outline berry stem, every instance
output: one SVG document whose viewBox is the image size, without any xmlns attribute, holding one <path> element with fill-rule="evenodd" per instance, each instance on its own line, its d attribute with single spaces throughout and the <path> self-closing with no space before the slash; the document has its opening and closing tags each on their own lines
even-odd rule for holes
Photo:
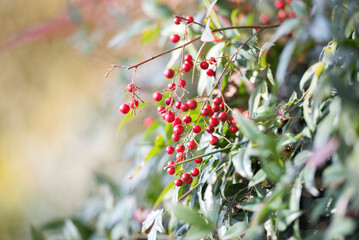
<svg viewBox="0 0 359 240">
<path fill-rule="evenodd" d="M 227 144 L 227 147 L 220 149 L 217 150 L 209 153 L 203 154 L 189 159 L 183 160 L 185 161 L 178 162 L 170 166 L 167 166 L 163 169 L 165 170 L 170 167 L 175 167 L 175 166 L 184 164 L 195 160 L 199 158 L 209 156 L 219 152 L 221 152 L 231 149 L 233 146 L 233 144 L 229 144 L 228 146 Z"/>
<path fill-rule="evenodd" d="M 197 22 L 193 21 L 191 21 L 191 24 L 196 24 L 203 27 L 207 27 L 206 26 Z M 185 22 L 188 21 L 186 18 L 179 16 L 175 15 L 174 17 L 180 18 L 181 19 L 185 21 Z"/>
<path fill-rule="evenodd" d="M 144 64 L 157 58 L 173 51 L 179 49 L 196 41 L 202 37 L 198 36 L 188 42 L 176 47 L 156 55 L 139 63 L 129 67 L 118 65 L 112 65 L 112 66 L 105 75 L 106 78 L 110 73 L 111 73 L 114 68 L 123 68 L 127 70 L 134 68 L 136 68 L 139 66 Z M 248 29 L 259 28 L 260 30 L 254 34 L 248 39 L 250 39 L 256 35 L 264 29 L 273 28 L 280 26 L 280 24 L 275 24 L 273 25 L 251 26 L 235 26 L 216 29 L 215 29 L 211 32 L 216 32 L 224 30 L 239 29 Z M 249 40 L 245 41 L 248 42 Z"/>
</svg>

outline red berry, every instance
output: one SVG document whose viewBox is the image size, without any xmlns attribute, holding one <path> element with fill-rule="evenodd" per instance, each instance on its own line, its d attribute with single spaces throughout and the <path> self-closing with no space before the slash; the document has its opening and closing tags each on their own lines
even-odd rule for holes
<svg viewBox="0 0 359 240">
<path fill-rule="evenodd" d="M 185 156 L 184 158 L 184 152 L 178 152 L 176 155 L 177 162 L 178 160 L 179 162 L 183 160 L 184 160 Z"/>
<path fill-rule="evenodd" d="M 173 167 L 169 167 L 171 168 L 167 168 L 167 172 L 169 175 L 173 175 L 175 172 L 175 168 Z"/>
<path fill-rule="evenodd" d="M 270 19 L 270 17 L 269 16 L 265 14 L 261 14 L 259 18 L 260 22 L 264 24 L 265 24 L 269 23 Z"/>
<path fill-rule="evenodd" d="M 230 124 L 235 124 L 236 123 L 233 117 L 229 117 L 228 121 L 229 121 Z"/>
<path fill-rule="evenodd" d="M 179 135 L 183 134 L 184 130 L 184 127 L 180 124 L 179 124 L 175 125 L 175 127 L 173 128 L 173 132 L 178 135 Z"/>
<path fill-rule="evenodd" d="M 174 181 L 174 184 L 178 187 L 182 186 L 183 183 L 181 179 L 178 179 Z"/>
<path fill-rule="evenodd" d="M 172 123 L 175 119 L 175 114 L 172 112 L 168 112 L 165 116 L 165 120 L 170 123 L 171 121 Z"/>
<path fill-rule="evenodd" d="M 282 0 L 276 0 L 275 3 L 275 7 L 278 9 L 284 8 L 284 7 L 286 3 Z"/>
<path fill-rule="evenodd" d="M 183 173 L 181 177 L 182 181 L 184 181 L 185 182 L 189 180 L 191 176 L 187 173 L 184 173 L 184 175 Z"/>
<path fill-rule="evenodd" d="M 138 107 L 139 103 L 137 99 L 131 99 L 129 103 L 130 108 L 134 108 Z"/>
<path fill-rule="evenodd" d="M 139 103 L 137 99 L 131 99 L 129 103 L 130 108 L 134 108 L 138 107 Z"/>
<path fill-rule="evenodd" d="M 216 59 L 214 57 L 210 57 L 208 61 L 210 63 L 208 64 L 214 65 L 212 64 L 216 63 Z"/>
<path fill-rule="evenodd" d="M 158 102 L 161 101 L 162 97 L 162 94 L 158 92 L 155 92 L 155 94 L 154 92 L 152 96 L 153 100 L 154 100 Z"/>
<path fill-rule="evenodd" d="M 137 88 L 135 87 L 134 83 L 132 83 L 127 86 L 127 91 L 132 92 Z"/>
<path fill-rule="evenodd" d="M 208 69 L 206 73 L 208 77 L 209 75 L 210 77 L 215 75 L 215 71 L 211 70 L 213 69 Z"/>
<path fill-rule="evenodd" d="M 179 125 L 182 124 L 182 123 L 181 119 L 176 117 L 174 121 L 172 123 L 173 128 L 174 127 L 179 124 Z"/>
<path fill-rule="evenodd" d="M 249 113 L 249 111 L 245 111 L 243 114 L 243 116 L 250 120 Z"/>
<path fill-rule="evenodd" d="M 214 127 L 216 127 L 219 123 L 219 122 L 218 118 L 214 117 L 209 120 L 209 124 Z"/>
<path fill-rule="evenodd" d="M 220 105 L 220 110 L 224 110 L 224 106 L 225 108 L 223 101 Z"/>
<path fill-rule="evenodd" d="M 288 4 L 291 4 L 291 0 L 286 0 L 287 5 Z"/>
<path fill-rule="evenodd" d="M 178 142 L 180 140 L 180 136 L 175 134 L 172 134 L 172 139 L 174 142 Z"/>
<path fill-rule="evenodd" d="M 213 112 L 218 112 L 220 109 L 220 105 L 213 104 L 212 109 Z"/>
<path fill-rule="evenodd" d="M 170 40 L 172 43 L 176 43 L 180 40 L 180 36 L 177 34 L 173 34 L 172 36 L 171 34 Z"/>
<path fill-rule="evenodd" d="M 194 177 L 198 176 L 199 174 L 199 170 L 197 168 L 193 168 L 191 171 L 191 175 Z"/>
<path fill-rule="evenodd" d="M 287 15 L 286 11 L 282 9 L 280 9 L 277 15 L 278 20 L 280 21 L 284 21 L 286 19 Z"/>
<path fill-rule="evenodd" d="M 127 104 L 122 104 L 119 109 L 120 109 L 120 112 L 124 114 L 127 114 L 130 110 L 130 106 Z"/>
<path fill-rule="evenodd" d="M 165 104 L 170 106 L 173 105 L 174 101 L 175 100 L 171 97 L 168 97 L 167 99 L 166 97 Z"/>
<path fill-rule="evenodd" d="M 222 99 L 223 98 L 217 97 L 213 100 L 213 104 L 218 105 L 219 105 L 223 102 Z"/>
<path fill-rule="evenodd" d="M 201 62 L 200 65 L 201 69 L 205 70 L 208 69 L 209 65 L 208 62 L 204 61 L 205 62 Z"/>
<path fill-rule="evenodd" d="M 232 133 L 236 133 L 238 131 L 238 127 L 236 125 L 232 125 L 230 126 L 230 130 Z"/>
<path fill-rule="evenodd" d="M 175 17 L 174 20 L 174 24 L 179 25 L 181 22 L 182 21 L 181 18 L 177 17 Z"/>
<path fill-rule="evenodd" d="M 296 17 L 296 14 L 292 11 L 294 10 L 291 10 L 288 15 L 289 15 L 290 18 L 292 18 Z"/>
<path fill-rule="evenodd" d="M 152 117 L 147 117 L 144 119 L 144 123 L 145 127 L 149 127 L 153 124 L 154 120 Z"/>
<path fill-rule="evenodd" d="M 165 78 L 170 79 L 174 77 L 174 70 L 172 69 L 169 69 L 165 70 L 164 74 Z"/>
<path fill-rule="evenodd" d="M 194 125 L 193 128 L 193 132 L 196 133 L 200 133 L 201 131 L 201 127 L 198 125 Z"/>
<path fill-rule="evenodd" d="M 189 104 L 185 103 L 182 103 L 181 105 L 181 109 L 180 107 L 181 111 L 186 112 L 189 110 Z"/>
<path fill-rule="evenodd" d="M 175 104 L 175 108 L 178 109 L 182 108 L 181 107 L 182 102 L 181 101 L 177 101 Z"/>
<path fill-rule="evenodd" d="M 219 141 L 218 137 L 214 136 L 212 136 L 209 142 L 210 142 L 211 145 L 218 145 Z"/>
<path fill-rule="evenodd" d="M 226 112 L 222 112 L 218 115 L 218 119 L 223 122 L 225 122 L 228 118 L 228 114 Z"/>
<path fill-rule="evenodd" d="M 210 113 L 208 109 L 206 108 L 205 108 L 201 110 L 201 115 L 205 117 L 209 116 Z"/>
<path fill-rule="evenodd" d="M 177 145 L 175 149 L 177 153 L 182 152 L 186 151 L 185 150 L 185 148 L 183 144 L 178 144 L 180 145 Z"/>
<path fill-rule="evenodd" d="M 185 115 L 183 118 L 183 122 L 186 124 L 190 123 L 192 120 L 192 119 L 189 115 Z"/>
<path fill-rule="evenodd" d="M 174 153 L 174 148 L 171 146 L 167 146 L 166 148 L 166 152 L 170 155 Z"/>
<path fill-rule="evenodd" d="M 197 108 L 197 101 L 192 99 L 193 100 L 189 100 L 188 103 L 190 109 L 193 110 Z"/>
<path fill-rule="evenodd" d="M 193 59 L 192 55 L 188 54 L 186 54 L 184 58 L 185 61 L 187 62 L 191 62 Z"/>
<path fill-rule="evenodd" d="M 189 141 L 187 145 L 187 148 L 190 149 L 190 150 L 195 148 L 197 144 L 195 144 L 197 143 L 193 141 Z"/>
<path fill-rule="evenodd" d="M 200 164 L 202 162 L 203 158 L 199 158 L 194 160 L 196 162 L 194 163 Z"/>
<path fill-rule="evenodd" d="M 181 78 L 178 82 L 178 86 L 184 88 L 186 85 L 186 81 L 182 79 Z"/>
<path fill-rule="evenodd" d="M 190 63 L 186 62 L 183 64 L 182 65 L 182 71 L 185 72 L 189 72 L 190 71 L 192 67 Z"/>
<path fill-rule="evenodd" d="M 193 180 L 191 176 L 190 177 L 186 182 L 185 180 L 185 182 L 190 185 L 191 184 Z"/>
<path fill-rule="evenodd" d="M 168 89 L 173 90 L 175 90 L 176 86 L 176 84 L 174 83 L 169 83 L 168 85 Z"/>
<path fill-rule="evenodd" d="M 242 114 L 243 112 L 243 110 L 237 108 L 233 110 L 237 112 L 238 112 Z"/>
<path fill-rule="evenodd" d="M 171 160 L 171 161 L 168 162 L 167 166 L 171 166 L 175 164 L 175 162 Z"/>
<path fill-rule="evenodd" d="M 158 106 L 157 110 L 159 114 L 160 113 L 163 113 L 165 111 L 165 107 L 163 106 Z"/>
<path fill-rule="evenodd" d="M 209 105 L 207 105 L 206 108 L 208 111 L 208 116 L 212 117 L 214 113 L 212 110 L 212 107 Z"/>
<path fill-rule="evenodd" d="M 213 126 L 209 125 L 208 127 L 207 125 L 206 131 L 211 134 L 215 131 L 215 130 Z"/>
<path fill-rule="evenodd" d="M 187 16 L 186 19 L 187 19 L 186 23 L 189 24 L 194 22 L 194 18 L 191 16 Z"/>
</svg>

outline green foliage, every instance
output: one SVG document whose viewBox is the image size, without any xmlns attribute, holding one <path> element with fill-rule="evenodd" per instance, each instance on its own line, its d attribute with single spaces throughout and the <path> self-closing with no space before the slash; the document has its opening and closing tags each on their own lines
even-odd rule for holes
<svg viewBox="0 0 359 240">
<path fill-rule="evenodd" d="M 259 15 L 278 12 L 273 6 L 260 7 L 263 1 L 243 1 L 239 6 L 218 4 L 219 9 L 213 8 L 208 14 L 213 24 L 205 30 L 197 26 L 187 29 L 187 38 L 192 39 L 208 31 L 210 35 L 215 32 L 219 39 L 203 44 L 204 48 L 189 47 L 189 51 L 201 61 L 202 56 L 218 58 L 217 79 L 209 78 L 203 71 L 194 75 L 199 100 L 220 89 L 240 131 L 235 133 L 229 132 L 229 123 L 220 123 L 215 133 L 221 140 L 218 146 L 209 145 L 210 134 L 205 133 L 196 139 L 200 143 L 192 158 L 176 163 L 177 172 L 190 169 L 196 157 L 203 156 L 203 162 L 197 167 L 201 172 L 191 185 L 173 186 L 173 178 L 165 175 L 164 167 L 169 159 L 164 150 L 171 142 L 171 125 L 156 121 L 142 137 L 153 146 L 143 151 L 139 148 L 137 157 L 142 164 L 137 169 L 132 188 L 124 186 L 114 187 L 114 182 L 98 177 L 99 182 L 109 187 L 106 194 L 94 196 L 93 200 L 76 219 L 87 229 L 91 229 L 91 239 L 139 239 L 145 237 L 140 233 L 147 233 L 148 239 L 201 239 L 359 239 L 359 114 L 357 110 L 359 99 L 359 41 L 357 35 L 358 29 L 359 3 L 355 0 L 329 1 L 309 1 L 293 0 L 291 4 L 285 6 L 287 11 L 293 10 L 297 17 L 284 20 L 276 30 L 266 26 L 260 30 L 244 29 L 228 29 L 216 32 L 215 29 L 232 25 L 240 26 L 258 24 Z M 44 231 L 51 239 L 84 239 L 83 232 L 74 221 L 66 220 L 58 232 Z M 156 1 L 143 1 L 144 6 L 151 4 L 153 11 L 159 11 L 158 17 L 167 17 L 169 9 L 163 5 L 154 5 Z M 211 2 L 204 1 L 201 13 L 204 17 Z M 32 227 L 33 239 L 42 239 L 40 232 Z M 198 118 L 199 110 L 190 112 L 192 119 Z M 248 115 L 242 113 L 235 108 L 249 109 Z M 174 54 L 170 64 L 175 63 L 180 56 Z M 247 103 L 237 105 L 242 99 L 249 99 Z M 142 32 L 136 27 L 130 34 Z M 124 37 L 120 35 L 111 40 L 114 47 L 116 38 Z M 272 23 L 278 22 L 272 14 Z M 55 238 L 56 233 L 64 237 Z M 192 77 L 186 76 L 189 83 Z M 153 213 L 148 212 L 154 206 Z M 201 40 L 210 41 L 207 37 Z"/>
</svg>

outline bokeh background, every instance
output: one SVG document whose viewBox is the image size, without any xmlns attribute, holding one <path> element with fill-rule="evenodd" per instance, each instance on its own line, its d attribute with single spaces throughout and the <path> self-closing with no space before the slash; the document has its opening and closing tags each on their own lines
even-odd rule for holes
<svg viewBox="0 0 359 240">
<path fill-rule="evenodd" d="M 148 40 L 136 36 L 136 32 L 127 32 L 127 36 L 122 34 L 115 44 L 109 44 L 114 37 L 140 19 L 151 19 L 155 22 L 162 20 L 150 15 L 148 9 L 153 1 L 101 0 L 53 1 L 9 0 L 1 0 L 0 5 L 0 145 L 0 239 L 29 239 L 29 226 L 39 224 L 54 218 L 68 216 L 79 209 L 91 191 L 94 184 L 93 172 L 101 172 L 119 181 L 126 176 L 126 169 L 131 163 L 131 159 L 126 159 L 125 151 L 122 147 L 129 137 L 143 130 L 143 117 L 152 113 L 145 109 L 135 117 L 119 135 L 116 129 L 122 118 L 117 109 L 120 103 L 129 98 L 121 91 L 130 82 L 131 73 L 115 70 L 107 79 L 104 76 L 111 64 L 124 61 L 130 64 L 152 55 L 159 50 L 166 47 L 168 36 L 162 36 L 163 42 L 151 42 L 152 34 L 162 34 L 152 27 L 148 28 Z M 164 70 L 158 67 L 159 60 L 165 63 L 166 59 L 159 59 L 148 64 L 138 71 L 137 81 L 147 90 L 162 85 L 161 80 L 147 78 Z M 195 1 L 181 1 L 163 1 L 173 12 L 188 13 Z M 150 98 L 149 93 L 143 92 L 142 97 L 146 100 Z"/>
</svg>

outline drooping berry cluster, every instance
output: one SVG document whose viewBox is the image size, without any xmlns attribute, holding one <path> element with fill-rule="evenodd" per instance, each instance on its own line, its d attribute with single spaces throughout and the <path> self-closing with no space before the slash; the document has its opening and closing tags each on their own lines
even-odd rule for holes
<svg viewBox="0 0 359 240">
<path fill-rule="evenodd" d="M 132 93 L 132 96 L 128 103 L 129 104 L 121 104 L 119 108 L 120 112 L 124 114 L 125 114 L 129 113 L 132 108 L 133 110 L 134 114 L 139 105 L 139 101 L 144 102 L 139 98 L 138 94 L 140 89 L 136 86 L 134 82 L 132 82 L 123 90 L 125 91 L 129 91 L 127 92 Z"/>
<path fill-rule="evenodd" d="M 193 55 L 187 54 L 182 56 L 181 63 L 179 68 L 169 68 L 164 71 L 163 76 L 169 80 L 168 87 L 161 92 L 154 92 L 152 95 L 153 100 L 159 103 L 157 110 L 161 115 L 163 120 L 172 125 L 172 134 L 171 139 L 175 145 L 170 145 L 166 147 L 166 152 L 170 155 L 176 153 L 174 161 L 169 161 L 166 169 L 168 174 L 178 176 L 174 183 L 177 186 L 182 186 L 183 183 L 192 184 L 193 178 L 199 176 L 201 167 L 192 166 L 190 162 L 186 162 L 187 166 L 191 168 L 190 172 L 186 172 L 182 162 L 189 156 L 194 159 L 195 164 L 201 164 L 203 160 L 201 156 L 195 157 L 198 144 L 197 140 L 204 130 L 210 135 L 209 144 L 216 147 L 220 142 L 222 138 L 228 141 L 222 132 L 226 123 L 230 132 L 237 135 L 238 129 L 233 118 L 229 116 L 228 112 L 230 109 L 225 102 L 223 96 L 218 96 L 214 98 L 211 96 L 204 97 L 200 102 L 198 98 L 188 99 L 188 90 L 185 89 L 187 82 L 183 79 L 185 74 L 189 72 L 194 68 Z M 122 113 L 127 114 L 131 109 L 136 110 L 138 106 L 138 100 L 142 101 L 138 96 L 138 87 L 133 82 L 124 90 L 132 93 L 132 97 L 128 104 L 123 104 L 119 107 Z M 199 63 L 199 68 L 205 72 L 208 77 L 215 77 L 216 74 L 217 62 L 214 57 L 210 57 Z M 186 18 L 175 17 L 174 22 L 176 24 L 183 22 L 188 26 L 194 23 L 193 17 L 189 16 Z M 181 37 L 176 34 L 171 36 L 170 41 L 174 43 L 178 42 Z M 242 114 L 248 116 L 248 111 Z M 200 110 L 196 109 L 200 106 Z"/>
<path fill-rule="evenodd" d="M 292 1 L 290 0 L 276 0 L 274 4 L 274 6 L 277 10 L 277 19 L 281 22 L 288 18 L 288 17 L 291 18 L 297 17 L 296 16 L 292 9 L 290 5 Z M 261 14 L 259 19 L 261 23 L 266 24 L 267 24 L 271 21 L 271 17 L 268 15 L 264 13 L 262 14 Z"/>
</svg>

